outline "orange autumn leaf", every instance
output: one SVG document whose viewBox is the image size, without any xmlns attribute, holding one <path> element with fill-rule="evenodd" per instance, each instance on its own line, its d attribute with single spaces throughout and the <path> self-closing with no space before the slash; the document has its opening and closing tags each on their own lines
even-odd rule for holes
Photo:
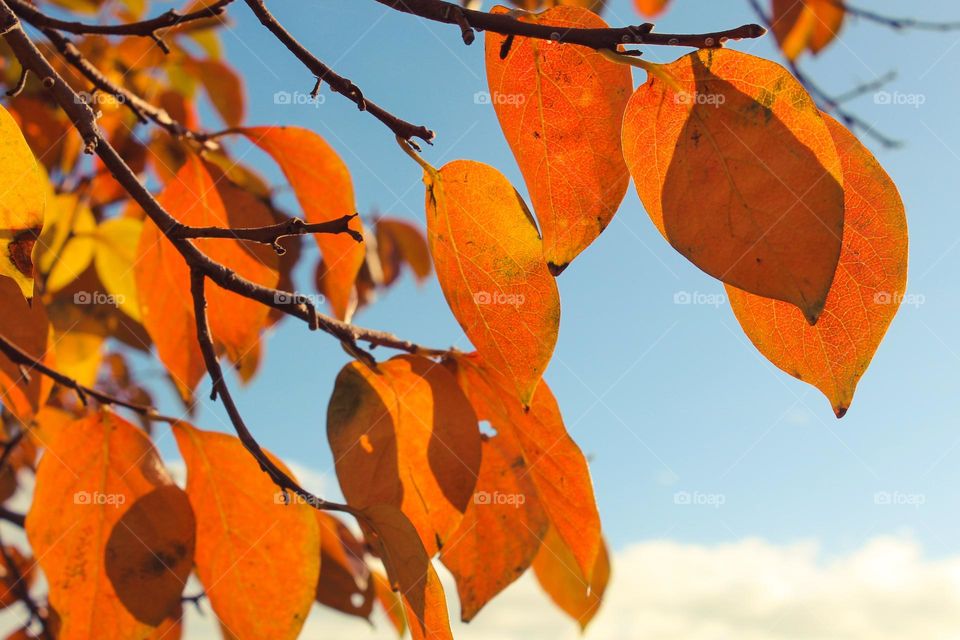
<svg viewBox="0 0 960 640">
<path fill-rule="evenodd" d="M 548 386 L 543 382 L 527 412 L 508 397 L 508 384 L 476 354 L 457 354 L 447 365 L 455 368 L 457 379 L 473 406 L 479 419 L 489 421 L 498 432 L 498 437 L 504 435 L 517 442 L 541 505 L 560 536 L 570 548 L 584 574 L 589 576 L 601 545 L 601 527 L 587 462 L 580 449 L 567 433 L 558 405 Z"/>
<path fill-rule="evenodd" d="M 417 530 L 402 512 L 388 504 L 379 504 L 362 509 L 363 522 L 374 534 L 371 541 L 383 561 L 392 589 L 399 594 L 404 606 L 407 624 L 414 640 L 439 640 L 452 639 L 444 592 L 438 576 L 430 560 L 430 556 L 421 543 Z"/>
<path fill-rule="evenodd" d="M 357 213 L 352 182 L 347 166 L 323 138 L 309 130 L 293 127 L 251 127 L 239 130 L 255 144 L 271 156 L 280 167 L 294 192 L 308 222 L 321 223 Z M 364 246 L 347 234 L 314 234 L 327 269 L 325 292 L 335 315 L 341 319 L 350 319 L 356 304 L 353 292 L 355 279 L 364 259 Z M 354 230 L 363 231 L 358 217 L 349 223 Z"/>
<path fill-rule="evenodd" d="M 38 466 L 34 499 L 24 525 L 29 542 L 49 583 L 49 601 L 61 618 L 60 640 L 96 638 L 106 640 L 145 637 L 180 608 L 180 597 L 194 561 L 195 520 L 185 493 L 172 482 L 146 433 L 105 409 L 54 433 Z"/>
<path fill-rule="evenodd" d="M 553 275 L 558 275 L 574 258 L 598 237 L 614 216 L 628 188 L 629 176 L 621 148 L 620 123 L 633 88 L 630 67 L 611 61 L 592 49 L 531 38 L 513 37 L 506 59 L 500 57 L 506 37 L 489 31 L 486 36 L 486 67 L 490 98 L 506 138 L 521 169 L 543 237 L 543 254 Z M 539 14 L 519 16 L 522 21 L 565 28 L 607 28 L 605 21 L 585 8 L 558 6 Z M 507 9 L 498 6 L 493 13 L 507 13 Z"/>
<path fill-rule="evenodd" d="M 623 128 L 624 152 L 639 195 L 651 219 L 673 247 L 708 274 L 751 293 L 788 302 L 800 308 L 811 325 L 819 318 L 837 267 L 843 227 L 843 179 L 838 155 L 826 124 L 805 89 L 780 65 L 742 53 L 724 49 L 693 52 L 662 69 L 674 77 L 677 89 L 652 75 L 636 92 L 628 105 Z"/>
<path fill-rule="evenodd" d="M 898 309 L 906 288 L 908 251 L 907 227 L 903 203 L 894 184 L 870 152 L 844 127 L 830 116 L 824 115 L 842 160 L 845 184 L 846 210 L 843 244 L 838 271 L 821 318 L 812 328 L 791 305 L 727 288 L 731 306 L 744 331 L 761 353 L 782 370 L 817 387 L 828 397 L 838 417 L 842 417 L 849 407 L 859 380 L 865 371 Z"/>
<path fill-rule="evenodd" d="M 593 578 L 585 578 L 568 548 L 552 528 L 546 534 L 539 552 L 533 563 L 533 568 L 538 581 L 550 598 L 584 630 L 598 611 L 610 576 L 610 566 L 609 557 L 605 543 L 601 543 L 600 552 L 591 573 Z"/>
<path fill-rule="evenodd" d="M 382 274 L 382 285 L 389 286 L 398 279 L 403 263 L 409 265 L 418 283 L 423 282 L 432 271 L 432 264 L 426 239 L 420 228 L 406 221 L 392 218 L 382 218 L 376 221 L 376 241 L 377 253 Z"/>
<path fill-rule="evenodd" d="M 54 352 L 49 322 L 45 306 L 38 297 L 27 303 L 18 284 L 9 278 L 0 277 L 0 335 L 27 354 L 48 366 L 54 365 Z M 45 402 L 53 387 L 52 379 L 41 375 L 31 375 L 24 377 L 23 370 L 0 351 L 0 403 L 22 421 L 28 422 Z"/>
<path fill-rule="evenodd" d="M 506 432 L 483 440 L 481 468 L 473 498 L 459 527 L 441 551 L 440 559 L 456 579 L 461 607 L 461 620 L 469 623 L 484 605 L 523 574 L 533 561 L 549 523 L 539 501 L 530 473 L 518 444 Z"/>
<path fill-rule="evenodd" d="M 0 280 L 13 280 L 24 298 L 32 298 L 34 294 L 34 262 L 37 240 L 44 224 L 44 213 L 49 185 L 17 123 L 7 110 L 0 104 L 0 193 L 4 199 L 0 209 Z"/>
<path fill-rule="evenodd" d="M 834 40 L 842 27 L 845 17 L 845 10 L 836 0 L 773 0 L 771 22 L 772 30 L 787 60 L 794 60 L 807 49 L 816 54 Z"/>
<path fill-rule="evenodd" d="M 475 161 L 459 160 L 447 164 L 438 171 L 428 167 L 424 174 L 428 238 L 439 282 L 449 306 L 466 334 L 491 367 L 502 373 L 509 380 L 523 404 L 528 405 L 552 355 L 557 338 L 560 316 L 559 292 L 543 258 L 542 244 L 534 222 L 522 199 L 505 177 L 492 167 Z"/>
<path fill-rule="evenodd" d="M 313 603 L 320 570 L 320 532 L 312 506 L 303 502 L 284 503 L 283 495 L 237 438 L 227 434 L 199 430 L 185 423 L 176 423 L 173 431 L 187 470 L 186 492 L 197 518 L 196 571 L 214 611 L 225 627 L 240 638 L 268 638 L 280 640 L 297 638 Z M 275 463 L 292 477 L 283 465 L 274 459 Z"/>
<path fill-rule="evenodd" d="M 314 509 L 319 526 L 320 536 L 321 571 L 316 591 L 316 600 L 322 604 L 347 614 L 369 619 L 373 607 L 374 595 L 374 587 L 371 573 L 363 559 L 364 550 L 363 545 L 340 520 L 324 512 Z"/>
<path fill-rule="evenodd" d="M 670 0 L 634 0 L 635 7 L 641 15 L 652 18 L 663 12 L 666 8 Z"/>
<path fill-rule="evenodd" d="M 471 498 L 480 466 L 480 437 L 476 415 L 451 374 L 443 367 L 423 357 L 402 355 L 377 365 L 375 370 L 357 360 L 345 366 L 338 375 L 327 413 L 327 433 L 336 464 L 337 477 L 344 495 L 351 506 L 362 508 L 387 503 L 401 509 L 417 529 L 428 553 L 433 556 L 440 545 L 445 544 L 459 524 Z"/>
<path fill-rule="evenodd" d="M 140 235 L 135 274 L 143 324 L 156 346 L 158 354 L 184 397 L 188 397 L 206 370 L 197 341 L 189 270 L 182 256 L 152 221 L 146 220 Z M 216 168 L 191 155 L 178 173 L 165 187 L 157 200 L 181 223 L 195 226 L 254 227 L 272 224 L 273 219 L 268 210 L 259 200 L 229 183 Z M 218 348 L 236 363 L 257 347 L 260 333 L 266 322 L 268 310 L 264 305 L 211 284 L 207 288 L 208 314 L 212 334 Z M 200 239 L 195 245 L 211 258 L 238 272 L 242 276 L 264 286 L 275 287 L 278 281 L 276 254 L 264 245 L 227 239 Z"/>
<path fill-rule="evenodd" d="M 228 127 L 238 127 L 243 121 L 245 109 L 245 97 L 242 79 L 230 65 L 218 60 L 188 60 L 187 68 L 199 78 L 202 83 L 210 101 Z"/>
</svg>

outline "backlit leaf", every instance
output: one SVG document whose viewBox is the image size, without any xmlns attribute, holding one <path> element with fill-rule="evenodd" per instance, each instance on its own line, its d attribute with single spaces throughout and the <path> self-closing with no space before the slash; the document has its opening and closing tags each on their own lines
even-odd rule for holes
<svg viewBox="0 0 960 640">
<path fill-rule="evenodd" d="M 214 611 L 227 629 L 240 638 L 294 639 L 298 636 L 315 596 L 320 567 L 320 532 L 312 507 L 304 502 L 284 503 L 284 496 L 237 438 L 226 434 L 199 430 L 184 423 L 177 423 L 172 429 L 187 469 L 187 493 L 197 520 L 196 571 Z M 274 461 L 290 475 L 281 463 Z"/>
<path fill-rule="evenodd" d="M 522 171 L 542 233 L 544 256 L 553 274 L 558 274 L 605 229 L 617 210 L 628 188 L 629 176 L 621 148 L 620 123 L 633 86 L 630 67 L 610 61 L 593 49 L 532 38 L 514 37 L 506 59 L 501 58 L 501 50 L 506 37 L 489 31 L 486 35 L 486 67 L 490 98 L 506 138 Z M 608 26 L 600 17 L 581 7 L 559 6 L 538 14 L 520 16 L 521 21 L 567 28 L 604 28 Z M 507 12 L 499 6 L 493 13 Z"/>
<path fill-rule="evenodd" d="M 245 107 L 244 89 L 242 80 L 229 64 L 216 60 L 192 60 L 188 67 L 195 70 L 206 91 L 208 97 L 218 113 L 228 127 L 237 127 L 243 122 Z"/>
<path fill-rule="evenodd" d="M 29 355 L 49 366 L 55 361 L 47 312 L 40 299 L 35 297 L 29 305 L 18 285 L 13 279 L 0 277 L 0 334 Z M 0 353 L 0 403 L 21 420 L 27 422 L 46 400 L 53 386 L 49 378 L 42 375 L 30 375 L 28 380 L 18 365 Z"/>
<path fill-rule="evenodd" d="M 583 573 L 588 576 L 593 567 L 601 545 L 600 521 L 587 462 L 579 448 L 566 431 L 556 400 L 545 382 L 539 389 L 528 412 L 512 401 L 507 395 L 508 383 L 475 354 L 459 354 L 447 365 L 455 368 L 457 380 L 466 393 L 480 420 L 488 420 L 498 432 L 498 438 L 505 435 L 516 441 L 522 451 L 527 473 L 535 486 L 540 503 L 559 535 L 571 549 Z"/>
<path fill-rule="evenodd" d="M 39 242 L 40 248 L 37 263 L 41 273 L 46 274 L 45 291 L 52 293 L 58 291 L 75 280 L 89 265 L 93 257 L 94 249 L 93 233 L 96 227 L 96 221 L 89 207 L 78 200 L 77 196 L 69 194 L 60 194 L 53 196 L 47 211 L 47 218 Z"/>
<path fill-rule="evenodd" d="M 540 551 L 533 563 L 534 572 L 542 588 L 559 607 L 579 624 L 581 630 L 585 630 L 588 624 L 598 611 L 610 576 L 610 566 L 608 553 L 605 544 L 601 543 L 600 551 L 592 571 L 592 579 L 585 578 L 569 550 L 554 530 L 550 529 L 544 538 Z"/>
<path fill-rule="evenodd" d="M 197 342 L 188 266 L 173 245 L 152 221 L 146 220 L 140 238 L 135 274 L 143 324 L 156 345 L 159 356 L 184 397 L 188 397 L 205 371 L 201 353 Z M 191 155 L 175 178 L 168 183 L 159 197 L 160 203 L 181 222 L 194 226 L 255 227 L 273 223 L 272 215 L 260 201 L 220 177 L 219 171 Z M 207 288 L 208 313 L 211 330 L 217 346 L 223 349 L 233 362 L 238 362 L 256 346 L 267 316 L 267 306 L 212 285 Z M 247 278 L 264 286 L 275 287 L 278 280 L 275 253 L 264 245 L 225 239 L 204 239 L 196 241 L 197 246 L 210 257 Z M 215 183 L 211 169 L 218 179 Z"/>
<path fill-rule="evenodd" d="M 670 0 L 634 0 L 635 7 L 640 14 L 650 18 L 655 17 L 665 10 Z"/>
<path fill-rule="evenodd" d="M 481 468 L 473 498 L 460 525 L 441 552 L 440 559 L 456 579 L 461 607 L 461 619 L 468 623 L 485 604 L 523 574 L 533 561 L 549 523 L 539 501 L 536 490 L 520 448 L 508 432 L 483 440 Z"/>
<path fill-rule="evenodd" d="M 141 322 L 140 308 L 134 266 L 137 255 L 137 249 L 144 224 L 141 219 L 124 216 L 106 220 L 99 225 L 95 233 L 96 244 L 94 263 L 96 271 L 108 294 L 114 296 L 120 309 L 136 321 Z"/>
<path fill-rule="evenodd" d="M 327 434 L 334 457 L 339 483 L 349 504 L 359 509 L 387 503 L 401 509 L 417 529 L 428 553 L 432 556 L 457 528 L 470 501 L 480 468 L 480 438 L 476 415 L 451 374 L 443 367 L 423 357 L 402 355 L 380 364 L 375 370 L 360 362 L 349 363 L 338 375 L 327 413 Z"/>
<path fill-rule="evenodd" d="M 522 199 L 502 174 L 488 165 L 466 160 L 459 160 L 447 164 L 438 171 L 428 170 L 424 172 L 428 237 L 439 282 L 452 312 L 475 347 L 489 365 L 508 378 L 523 404 L 528 405 L 553 352 L 559 327 L 560 305 L 557 286 L 546 265 L 536 227 Z"/>
<path fill-rule="evenodd" d="M 773 0 L 771 21 L 773 32 L 785 56 L 790 60 L 794 60 L 807 49 L 816 54 L 835 39 L 843 24 L 846 12 L 839 2 L 832 0 Z"/>
<path fill-rule="evenodd" d="M 146 433 L 104 409 L 61 430 L 48 441 L 38 469 L 33 503 L 26 519 L 26 534 L 49 583 L 49 600 L 61 618 L 60 640 L 96 638 L 111 639 L 143 638 L 180 608 L 180 596 L 194 560 L 194 519 L 187 497 L 170 479 Z"/>
<path fill-rule="evenodd" d="M 822 316 L 816 326 L 810 327 L 796 309 L 782 302 L 763 298 L 727 287 L 732 309 L 747 335 L 764 356 L 784 371 L 819 388 L 829 399 L 838 417 L 842 417 L 850 405 L 857 383 L 869 364 L 903 298 L 906 287 L 908 250 L 907 229 L 904 207 L 895 185 L 870 152 L 845 128 L 830 116 L 825 115 L 843 164 L 846 205 L 844 235 L 839 267 Z"/>
<path fill-rule="evenodd" d="M 424 281 L 432 271 L 432 264 L 426 239 L 420 228 L 403 220 L 391 218 L 382 218 L 376 221 L 376 244 L 382 275 L 382 284 L 389 287 L 399 276 L 401 267 L 405 263 L 410 267 L 418 283 Z"/>
<path fill-rule="evenodd" d="M 356 213 L 352 181 L 347 166 L 323 138 L 306 129 L 291 127 L 253 127 L 241 130 L 249 139 L 272 157 L 282 170 L 293 190 L 308 222 L 321 223 Z M 337 318 L 345 319 L 351 316 L 356 303 L 353 297 L 354 282 L 364 258 L 364 247 L 348 234 L 313 234 L 320 249 L 327 269 L 326 294 Z M 352 229 L 361 230 L 359 217 L 350 222 Z"/>
<path fill-rule="evenodd" d="M 841 164 L 827 126 L 806 90 L 782 66 L 729 49 L 692 52 L 663 69 L 676 79 L 677 89 L 653 76 L 633 95 L 624 118 L 623 139 L 625 156 L 642 202 L 654 223 L 674 247 L 702 270 L 726 283 L 755 294 L 789 302 L 799 307 L 811 324 L 819 317 L 838 264 L 843 226 L 843 194 Z"/>
<path fill-rule="evenodd" d="M 387 504 L 378 504 L 362 510 L 367 524 L 375 533 L 373 543 L 384 563 L 392 588 L 398 592 L 404 604 L 408 624 L 413 640 L 439 640 L 452 639 L 444 592 L 438 576 L 419 538 L 417 531 L 401 511 Z"/>
<path fill-rule="evenodd" d="M 30 299 L 33 295 L 33 265 L 36 241 L 44 224 L 45 199 L 48 188 L 46 181 L 14 118 L 0 105 L 0 191 L 3 195 L 3 204 L 0 208 L 0 277 L 11 278 L 18 286 L 23 296 Z"/>
</svg>

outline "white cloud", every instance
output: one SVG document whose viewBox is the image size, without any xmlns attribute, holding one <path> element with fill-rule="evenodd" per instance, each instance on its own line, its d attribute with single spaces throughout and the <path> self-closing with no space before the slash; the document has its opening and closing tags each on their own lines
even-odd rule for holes
<svg viewBox="0 0 960 640">
<path fill-rule="evenodd" d="M 530 574 L 526 575 L 485 608 L 469 626 L 454 621 L 454 634 L 460 640 L 574 640 L 579 638 L 602 640 L 896 640 L 913 637 L 928 640 L 960 640 L 960 555 L 930 560 L 917 543 L 906 537 L 881 536 L 867 540 L 863 547 L 843 556 L 826 557 L 815 542 L 780 545 L 754 538 L 718 545 L 687 544 L 666 540 L 640 542 L 614 553 L 612 581 L 604 604 L 585 635 L 548 600 Z M 308 620 L 301 638 L 392 639 L 396 637 L 382 615 L 373 626 L 317 605 Z M 188 640 L 213 640 L 222 637 L 205 601 L 205 617 L 188 605 L 186 627 Z M 337 492 L 336 480 L 297 464 L 290 467 L 307 487 L 329 497 Z M 0 613 L 0 631 L 9 631 L 26 616 L 18 605 Z M 451 618 L 460 616 L 454 584 L 447 572 L 438 564 L 450 601 Z M 2 526 L 7 541 L 22 545 L 22 533 L 7 525 Z M 14 508 L 26 509 L 28 491 L 13 499 Z M 182 481 L 182 465 L 173 464 L 172 470 Z M 186 592 L 195 594 L 200 588 L 191 583 Z"/>
<path fill-rule="evenodd" d="M 906 538 L 876 537 L 854 553 L 831 559 L 823 558 L 814 542 L 780 546 L 756 539 L 712 546 L 656 541 L 635 544 L 615 555 L 613 580 L 604 605 L 585 635 L 585 639 L 622 640 L 893 640 L 920 638 L 927 640 L 955 640 L 960 638 L 960 556 L 939 560 L 925 560 L 918 545 Z M 455 624 L 455 637 L 464 640 L 572 640 L 582 637 L 573 623 L 555 609 L 528 574 L 495 600 L 470 625 Z M 316 608 L 307 623 L 302 638 L 336 637 L 389 639 L 395 637 L 383 619 L 378 619 L 375 627 L 325 609 Z M 187 638 L 219 638 L 212 619 L 189 614 Z M 450 602 L 451 617 L 457 618 L 459 610 L 452 581 L 443 573 Z"/>
</svg>

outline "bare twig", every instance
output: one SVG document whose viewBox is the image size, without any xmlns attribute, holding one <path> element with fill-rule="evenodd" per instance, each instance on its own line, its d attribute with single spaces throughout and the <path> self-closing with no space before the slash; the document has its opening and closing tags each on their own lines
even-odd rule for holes
<svg viewBox="0 0 960 640">
<path fill-rule="evenodd" d="M 858 129 L 873 138 L 885 147 L 890 148 L 900 146 L 900 142 L 884 134 L 860 117 L 842 107 L 843 102 L 863 93 L 862 87 L 858 87 L 837 97 L 832 96 L 812 81 L 810 77 L 800 69 L 797 63 L 792 60 L 787 60 L 787 66 L 800 83 L 804 86 L 823 109 L 833 114 L 848 127 Z M 760 5 L 759 0 L 747 0 L 760 20 L 770 28 L 771 19 Z M 873 83 L 863 85 L 867 87 L 885 80 L 879 79 Z"/>
<path fill-rule="evenodd" d="M 359 88 L 351 80 L 339 75 L 312 54 L 291 35 L 274 17 L 267 9 L 263 0 L 244 0 L 263 25 L 299 60 L 303 63 L 318 80 L 327 83 L 332 90 L 344 96 L 356 104 L 361 111 L 367 111 L 384 124 L 396 135 L 409 141 L 416 137 L 430 144 L 435 134 L 425 127 L 407 122 L 386 111 L 373 102 L 367 100 Z"/>
<path fill-rule="evenodd" d="M 590 29 L 561 27 L 521 21 L 506 13 L 496 14 L 464 8 L 443 0 L 378 0 L 376 1 L 398 11 L 412 14 L 433 21 L 456 25 L 483 31 L 490 31 L 506 35 L 529 37 L 581 45 L 596 49 L 615 49 L 620 45 L 654 45 L 702 48 L 721 48 L 727 40 L 759 38 L 767 31 L 759 25 L 750 24 L 723 31 L 698 34 L 680 34 L 654 33 L 650 24 L 613 28 L 602 28 Z"/>
<path fill-rule="evenodd" d="M 298 218 L 292 218 L 276 224 L 262 227 L 246 228 L 198 227 L 182 226 L 172 232 L 171 237 L 182 238 L 221 238 L 251 241 L 270 245 L 278 255 L 284 255 L 285 249 L 277 242 L 282 238 L 316 233 L 331 234 L 347 233 L 358 242 L 364 241 L 361 233 L 349 227 L 349 222 L 358 215 L 352 214 L 331 221 L 320 223 L 307 223 Z"/>
<path fill-rule="evenodd" d="M 124 400 L 90 387 L 81 384 L 74 379 L 48 366 L 31 356 L 4 336 L 0 335 L 0 352 L 14 363 L 26 367 L 28 371 L 35 371 L 50 378 L 55 382 L 74 391 L 82 404 L 86 405 L 90 397 L 102 404 L 123 407 L 152 420 L 163 422 L 173 422 L 177 419 L 159 414 L 154 407 L 130 402 Z M 0 458 L 0 470 L 8 454 L 5 452 Z"/>
<path fill-rule="evenodd" d="M 76 34 L 129 35 L 157 38 L 158 31 L 197 21 L 216 17 L 223 14 L 227 6 L 235 0 L 219 0 L 197 10 L 186 13 L 181 13 L 172 9 L 156 17 L 138 22 L 115 25 L 101 25 L 62 20 L 47 15 L 24 0 L 9 0 L 8 3 L 17 15 L 38 28 L 49 28 Z"/>
<path fill-rule="evenodd" d="M 28 586 L 20 570 L 7 550 L 5 543 L 0 537 L 0 552 L 9 574 L 7 581 L 10 585 L 10 588 L 26 606 L 30 612 L 31 618 L 41 623 L 41 637 L 45 640 L 52 640 L 52 635 L 47 627 L 47 621 L 40 607 L 30 595 Z"/>
<path fill-rule="evenodd" d="M 169 115 L 168 111 L 155 106 L 134 93 L 112 82 L 100 70 L 84 57 L 77 47 L 68 39 L 54 29 L 42 28 L 40 30 L 67 62 L 91 82 L 96 89 L 112 96 L 134 114 L 141 123 L 151 121 L 167 131 L 173 136 L 196 141 L 204 147 L 211 150 L 218 149 L 219 145 L 203 133 L 190 130 Z"/>
<path fill-rule="evenodd" d="M 841 8 L 849 15 L 859 17 L 890 28 L 896 30 L 952 31 L 960 29 L 960 22 L 939 22 L 886 16 L 873 11 L 850 5 L 846 0 L 831 0 L 831 2 Z"/>
<path fill-rule="evenodd" d="M 207 318 L 204 288 L 206 277 L 198 270 L 191 270 L 191 292 L 193 299 L 198 341 L 207 370 L 211 377 L 212 387 L 211 400 L 219 397 L 243 445 L 257 461 L 264 472 L 268 474 L 277 486 L 284 492 L 292 492 L 317 509 L 343 512 L 356 515 L 355 510 L 347 505 L 324 500 L 304 489 L 269 458 L 260 446 L 246 425 L 235 403 L 224 379 L 222 369 L 218 360 Z"/>
</svg>

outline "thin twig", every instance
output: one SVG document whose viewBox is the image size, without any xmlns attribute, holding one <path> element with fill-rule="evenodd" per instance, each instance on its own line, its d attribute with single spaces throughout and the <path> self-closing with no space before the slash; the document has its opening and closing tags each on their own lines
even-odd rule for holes
<svg viewBox="0 0 960 640">
<path fill-rule="evenodd" d="M 407 122 L 386 111 L 366 98 L 361 91 L 351 80 L 339 75 L 312 54 L 287 31 L 266 8 L 263 0 L 244 0 L 263 25 L 299 60 L 303 63 L 318 80 L 327 83 L 333 91 L 344 96 L 356 104 L 361 111 L 366 111 L 382 122 L 396 135 L 409 141 L 416 137 L 430 144 L 435 134 L 425 127 Z"/>
<path fill-rule="evenodd" d="M 200 20 L 212 18 L 222 15 L 228 5 L 235 0 L 220 0 L 200 9 L 184 14 L 172 9 L 156 17 L 142 21 L 116 25 L 103 25 L 61 20 L 45 14 L 24 0 L 9 0 L 8 4 L 19 17 L 39 28 L 49 28 L 76 34 L 127 35 L 157 38 L 156 32 L 162 30 Z"/>
<path fill-rule="evenodd" d="M 260 227 L 244 228 L 198 227 L 181 226 L 171 233 L 171 237 L 182 238 L 220 238 L 251 241 L 270 245 L 278 255 L 284 255 L 285 249 L 277 242 L 285 237 L 319 233 L 324 234 L 333 234 L 346 233 L 359 243 L 364 241 L 361 233 L 349 227 L 349 222 L 358 215 L 352 214 L 331 221 L 320 223 L 307 223 L 298 218 L 292 218 L 276 224 Z"/>
<path fill-rule="evenodd" d="M 478 30 L 495 32 L 501 34 L 536 38 L 586 46 L 591 48 L 616 50 L 619 45 L 649 45 L 703 48 L 720 48 L 728 40 L 751 39 L 763 36 L 767 31 L 758 24 L 749 24 L 722 31 L 698 34 L 674 34 L 653 32 L 650 24 L 613 28 L 572 28 L 522 21 L 505 12 L 497 14 L 464 8 L 443 0 L 376 0 L 382 4 L 401 12 L 408 13 L 433 21 L 469 27 Z"/>
<path fill-rule="evenodd" d="M 294 493 L 315 508 L 355 514 L 355 510 L 347 505 L 324 500 L 304 489 L 269 458 L 247 427 L 232 397 L 230 390 L 223 377 L 223 373 L 215 349 L 207 318 L 207 306 L 204 289 L 206 277 L 198 270 L 191 270 L 191 292 L 193 300 L 196 323 L 197 338 L 204 361 L 212 383 L 211 399 L 220 399 L 242 444 L 258 462 L 262 470 L 269 475 L 274 482 L 282 491 Z"/>
<path fill-rule="evenodd" d="M 133 403 L 81 384 L 74 379 L 46 365 L 42 362 L 31 356 L 4 336 L 0 335 L 0 352 L 14 363 L 27 367 L 29 371 L 36 371 L 50 378 L 57 383 L 74 391 L 82 404 L 86 405 L 90 397 L 102 404 L 122 407 L 135 412 L 151 420 L 163 422 L 176 422 L 175 418 L 162 415 L 152 406 Z M 0 469 L 6 457 L 6 453 L 0 459 Z"/>
</svg>

